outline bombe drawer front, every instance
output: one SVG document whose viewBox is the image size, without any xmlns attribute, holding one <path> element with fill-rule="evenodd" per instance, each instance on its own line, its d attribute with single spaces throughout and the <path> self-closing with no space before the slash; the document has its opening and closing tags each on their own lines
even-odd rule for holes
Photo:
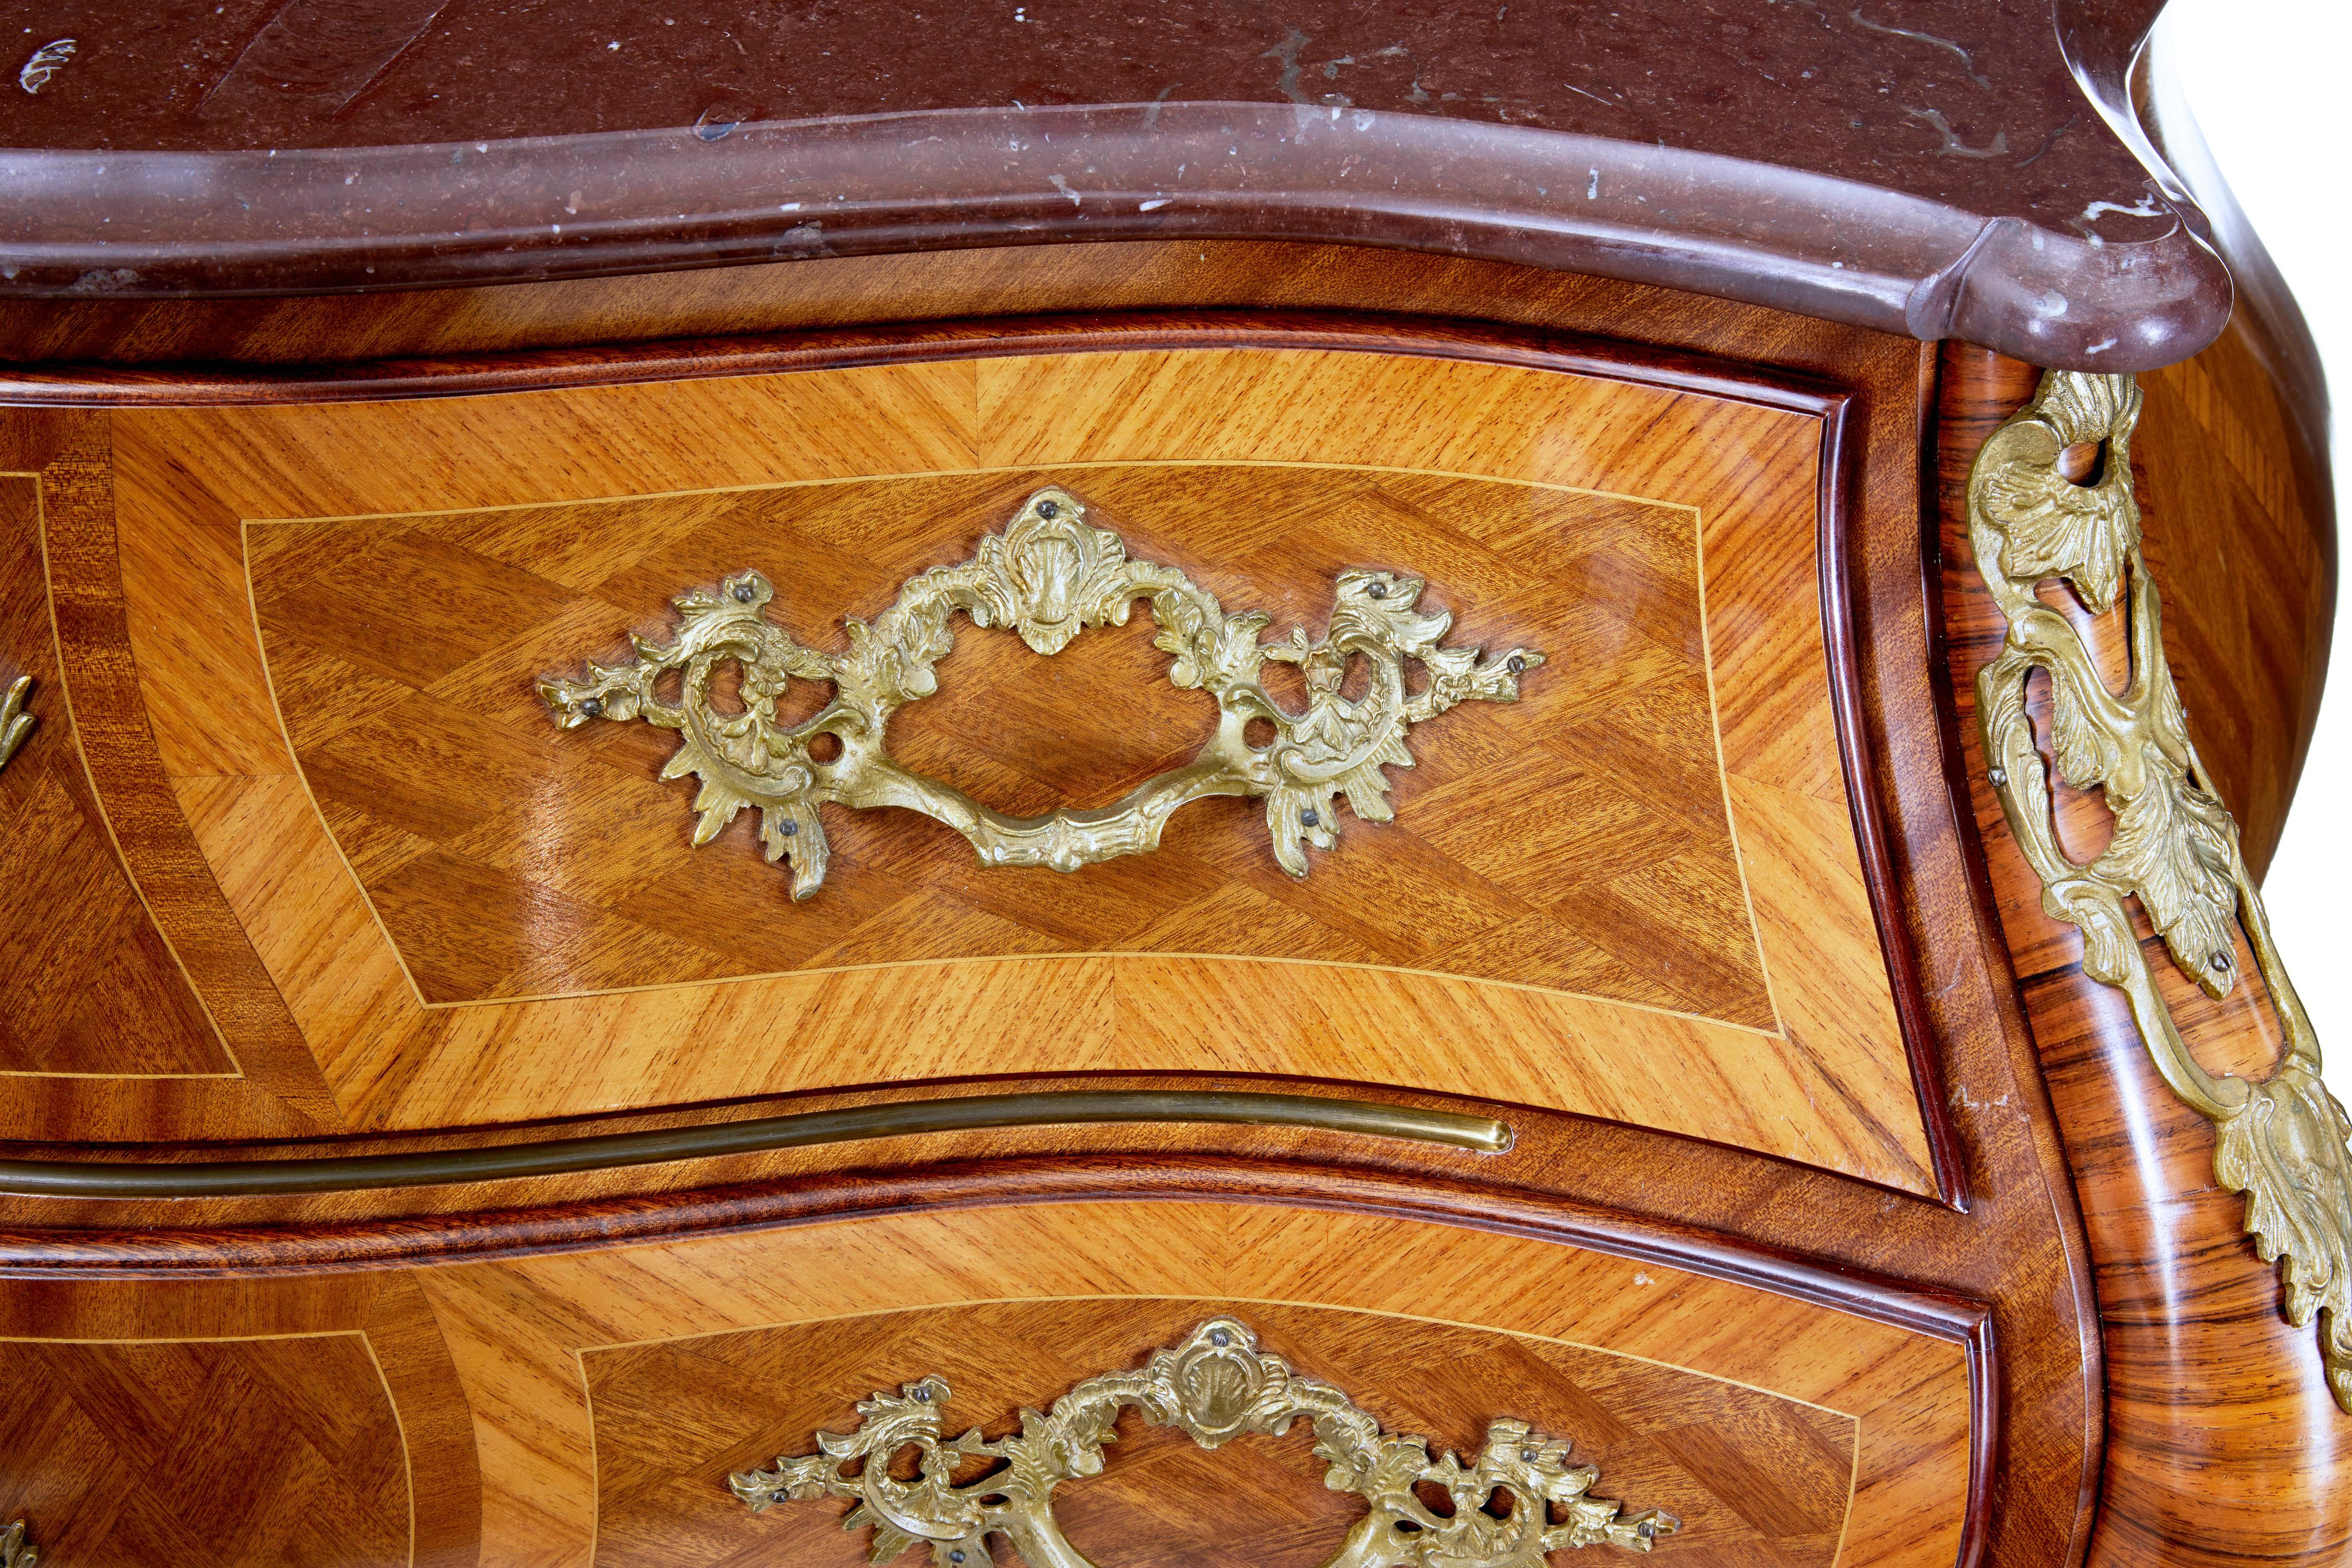
<svg viewBox="0 0 2352 1568">
<path fill-rule="evenodd" d="M 1929 1158 L 1847 796 L 1823 588 L 1822 419 L 1784 408 L 1474 356 L 1286 346 L 971 355 L 761 375 L 383 402 L 143 410 L 71 417 L 44 468 L 7 485 L 13 570 L 52 589 L 62 664 L 35 668 L 36 736 L 0 781 L 47 813 L 21 905 L 70 969 L 132 976 L 100 1000 L 66 977 L 10 1025 L 18 1066 L 41 1074 L 238 1076 L 315 1121 L 385 1129 L 441 1127 L 956 1076 L 1112 1071 L 1267 1074 L 1469 1094 L 1685 1132 L 1926 1193 Z"/>
<path fill-rule="evenodd" d="M 1843 1309 L 1548 1240 L 1374 1214 L 1219 1201 L 1029 1203 L 1004 1203 L 440 1268 L 205 1281 L 115 1281 L 101 1292 L 0 1286 L 0 1356 L 16 1387 L 42 1391 L 0 1430 L 0 1465 L 43 1563 L 137 1562 L 164 1555 L 305 1568 L 457 1562 L 851 1564 L 896 1559 L 1065 1567 L 1152 1556 L 1172 1563 L 1532 1563 L 1543 1545 L 1734 1562 L 1925 1565 L 1953 1561 L 1967 1505 L 1970 1409 L 1966 1346 L 1856 1301 Z"/>
</svg>

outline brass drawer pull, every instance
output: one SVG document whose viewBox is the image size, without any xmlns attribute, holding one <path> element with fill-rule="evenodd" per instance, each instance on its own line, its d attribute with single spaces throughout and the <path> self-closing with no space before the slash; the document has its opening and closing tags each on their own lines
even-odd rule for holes
<svg viewBox="0 0 2352 1568">
<path fill-rule="evenodd" d="M 407 1154 L 211 1162 L 0 1161 L 0 1195 L 90 1198 L 197 1197 L 360 1190 L 516 1178 L 832 1144 L 866 1138 L 1023 1127 L 1128 1123 L 1241 1124 L 1311 1128 L 1441 1145 L 1487 1154 L 1510 1149 L 1514 1135 L 1507 1124 L 1485 1118 L 1375 1102 L 1281 1093 L 1208 1091 L 1051 1091 L 893 1102 L 693 1126 Z"/>
<path fill-rule="evenodd" d="M 1123 538 L 1087 524 L 1082 502 L 1049 486 L 1032 495 L 1003 531 L 984 536 L 971 559 L 919 573 L 873 623 L 846 620 L 850 648 L 840 656 L 803 647 L 761 613 L 775 591 L 765 577 L 748 570 L 673 601 L 683 620 L 671 643 L 637 639 L 634 663 L 540 682 L 539 691 L 566 730 L 594 719 L 637 720 L 682 733 L 662 778 L 699 777 L 694 843 L 708 844 L 745 806 L 759 806 L 768 860 L 790 859 L 795 900 L 821 887 L 829 858 L 817 805 L 917 810 L 957 830 L 990 865 L 1048 866 L 1062 871 L 1156 848 L 1166 821 L 1179 807 L 1207 796 L 1264 797 L 1276 860 L 1294 876 L 1308 869 L 1300 841 L 1335 847 L 1339 796 L 1360 820 L 1391 821 L 1383 766 L 1412 766 L 1406 731 L 1465 700 L 1517 701 L 1518 674 L 1545 660 L 1525 647 L 1481 663 L 1479 649 L 1442 645 L 1452 615 L 1415 610 L 1423 582 L 1372 570 L 1342 572 L 1325 638 L 1260 643 L 1265 612 L 1226 613 L 1213 596 L 1174 569 L 1128 558 Z M 1124 624 L 1135 599 L 1148 599 L 1178 688 L 1207 690 L 1221 709 L 1217 731 L 1191 763 L 1150 779 L 1111 807 L 1017 818 L 992 810 L 948 783 L 904 769 L 887 754 L 886 727 L 894 711 L 937 691 L 936 664 L 953 648 L 952 613 L 961 610 L 976 625 L 1011 627 L 1039 654 L 1058 653 L 1087 625 Z M 803 725 L 784 728 L 774 722 L 775 701 L 793 678 L 831 684 L 834 698 Z M 1274 703 L 1258 678 L 1267 660 L 1299 665 L 1308 692 L 1307 711 L 1292 716 Z M 710 704 L 712 675 L 729 662 L 740 664 L 742 713 L 726 714 Z M 1362 655 L 1373 673 L 1370 691 L 1352 701 L 1339 690 L 1350 655 Z M 1252 720 L 1270 721 L 1276 737 L 1261 749 L 1244 738 Z M 682 671 L 679 703 L 662 701 L 656 683 Z M 831 736 L 840 753 L 823 761 L 810 748 L 819 736 Z M 1424 665 L 1426 686 L 1408 691 L 1405 661 Z"/>
<path fill-rule="evenodd" d="M 859 1426 L 847 1434 L 819 1433 L 820 1454 L 780 1458 L 772 1469 L 732 1475 L 731 1489 L 757 1513 L 782 1500 L 833 1497 L 858 1499 L 843 1528 L 873 1530 L 870 1561 L 885 1563 L 909 1547 L 929 1543 L 933 1564 L 981 1568 L 994 1562 L 984 1537 L 1001 1531 L 1032 1568 L 1093 1568 L 1058 1530 L 1050 1494 L 1062 1480 L 1098 1474 L 1121 1409 L 1133 1406 L 1150 1425 L 1176 1427 L 1207 1450 L 1245 1433 L 1282 1436 L 1297 1418 L 1310 1422 L 1328 1487 L 1361 1496 L 1369 1509 L 1325 1568 L 1440 1565 L 1460 1568 L 1540 1563 L 1549 1552 L 1600 1543 L 1641 1552 L 1680 1528 L 1680 1520 L 1654 1510 L 1626 1519 L 1622 1503 L 1590 1495 L 1599 1471 L 1566 1462 L 1570 1445 L 1511 1418 L 1490 1422 L 1485 1448 L 1466 1469 L 1452 1453 L 1433 1461 L 1424 1438 L 1393 1437 L 1337 1386 L 1296 1374 L 1281 1358 L 1259 1351 L 1255 1332 L 1230 1317 L 1202 1322 L 1178 1346 L 1155 1352 L 1141 1370 L 1098 1375 L 1076 1385 L 1045 1414 L 1024 1408 L 1020 1434 L 989 1442 L 975 1429 L 943 1439 L 948 1384 L 933 1375 L 858 1403 Z M 890 1475 L 892 1457 L 908 1446 L 922 1450 L 918 1479 L 903 1483 Z M 1416 1484 L 1441 1486 L 1452 1498 L 1451 1516 L 1432 1512 L 1414 1493 Z M 984 1457 L 1006 1463 L 959 1486 L 951 1479 L 961 1459 Z M 1511 1501 L 1503 1518 L 1486 1511 L 1498 1491 Z"/>
</svg>

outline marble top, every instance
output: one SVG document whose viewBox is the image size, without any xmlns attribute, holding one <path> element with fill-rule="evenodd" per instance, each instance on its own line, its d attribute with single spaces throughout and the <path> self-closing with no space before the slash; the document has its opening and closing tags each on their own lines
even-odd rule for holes
<svg viewBox="0 0 2352 1568">
<path fill-rule="evenodd" d="M 1307 238 L 1433 249 L 1675 285 L 1927 338 L 1958 335 L 2044 364 L 2125 370 L 2168 363 L 2209 341 L 2228 317 L 2231 287 L 2197 213 L 2132 119 L 2125 79 L 2155 5 L 2053 0 L 1645 0 L 1480 5 L 1346 0 L 851 4 L 835 0 L 228 0 L 225 5 L 54 0 L 22 5 L 0 95 L 0 293 L 130 296 L 300 291 L 558 277 L 862 252 L 1155 235 Z"/>
</svg>

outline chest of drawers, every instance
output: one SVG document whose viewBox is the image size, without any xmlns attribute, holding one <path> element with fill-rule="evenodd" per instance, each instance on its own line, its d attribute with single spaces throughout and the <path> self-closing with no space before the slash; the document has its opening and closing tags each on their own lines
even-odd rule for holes
<svg viewBox="0 0 2352 1568">
<path fill-rule="evenodd" d="M 1938 207 L 1892 175 L 1841 235 L 1771 215 L 1772 172 L 1691 136 L 1573 197 L 1660 205 L 1635 240 L 1538 188 L 1615 134 L 1239 94 L 1013 125 L 1003 169 L 968 161 L 990 126 L 952 107 L 482 144 L 428 178 L 423 129 L 332 137 L 258 174 L 235 136 L 156 130 L 139 177 L 253 182 L 242 219 L 107 184 L 100 235 L 61 183 L 100 159 L 70 136 L 33 155 L 0 334 L 0 675 L 15 682 L 0 778 L 0 1513 L 23 1520 L 0 1562 L 370 1564 L 1104 1563 L 1533 1564 L 1578 1552 L 1843 1567 L 2333 1561 L 2347 1532 L 2346 1131 L 2255 896 L 2307 739 L 2332 605 L 2332 524 L 2291 304 L 2231 281 L 2183 192 L 2168 230 L 2061 243 L 2021 208 L 1941 256 Z M 1241 162 L 1103 217 L 1026 161 L 1053 129 L 1103 183 L 1185 162 L 1223 125 Z M 660 217 L 702 181 L 820 181 L 855 183 L 818 216 Z M 239 73 L 309 24 L 275 12 L 213 90 L 285 107 Z M 361 222 L 325 177 L 341 157 L 404 216 Z M 511 221 L 559 185 L 580 251 Z M 424 12 L 388 81 L 458 35 Z"/>
</svg>

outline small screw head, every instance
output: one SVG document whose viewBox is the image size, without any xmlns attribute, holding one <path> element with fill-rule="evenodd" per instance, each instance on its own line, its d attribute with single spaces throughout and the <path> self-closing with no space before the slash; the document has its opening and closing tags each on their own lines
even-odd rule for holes
<svg viewBox="0 0 2352 1568">
<path fill-rule="evenodd" d="M 1302 825 L 1311 828 L 1319 826 L 1320 820 L 1318 811 L 1311 807 L 1301 811 L 1300 819 Z"/>
<path fill-rule="evenodd" d="M 755 596 L 755 591 L 749 580 L 737 583 L 732 591 L 732 596 L 738 602 L 750 603 Z"/>
<path fill-rule="evenodd" d="M 1520 1457 L 1523 1462 L 1532 1464 L 1538 1458 L 1538 1451 L 1530 1448 L 1521 1450 Z"/>
<path fill-rule="evenodd" d="M 1218 1329 L 1212 1332 L 1209 1338 L 1212 1344 L 1220 1348 L 1228 1347 L 1232 1342 L 1232 1336 L 1227 1330 Z"/>
<path fill-rule="evenodd" d="M 961 1563 L 966 1560 L 964 1552 L 961 1550 L 950 1551 L 949 1554 L 950 1563 Z"/>
<path fill-rule="evenodd" d="M 1046 520 L 1052 520 L 1057 517 L 1060 509 L 1058 504 L 1055 500 L 1047 499 L 1038 503 L 1036 510 L 1040 517 Z"/>
<path fill-rule="evenodd" d="M 929 1403 L 931 1398 L 931 1391 L 926 1386 L 919 1386 L 912 1390 L 911 1396 L 916 1403 Z"/>
<path fill-rule="evenodd" d="M 1636 1534 L 1643 1539 L 1650 1539 L 1655 1536 L 1655 1527 L 1653 1521 L 1644 1521 L 1636 1525 Z"/>
<path fill-rule="evenodd" d="M 600 698 L 591 697 L 583 702 L 578 710 L 585 716 L 592 719 L 603 716 L 604 706 Z"/>
<path fill-rule="evenodd" d="M 2218 952 L 2210 956 L 2210 967 L 2217 971 L 2226 971 L 2231 967 L 2232 959 L 2230 954 L 2223 952 Z"/>
<path fill-rule="evenodd" d="M 1997 788 L 2005 787 L 2009 780 L 2005 768 L 1994 767 L 1988 770 L 1988 779 Z"/>
<path fill-rule="evenodd" d="M 779 831 L 782 836 L 790 838 L 796 835 L 799 831 L 797 821 L 788 819 L 780 825 Z"/>
<path fill-rule="evenodd" d="M 1506 660 L 1506 669 L 1514 675 L 1524 673 L 1527 666 L 1525 659 L 1521 655 L 1512 654 Z"/>
<path fill-rule="evenodd" d="M 1375 580 L 1367 585 L 1366 592 L 1369 597 L 1375 600 L 1386 599 L 1388 591 L 1387 584 Z"/>
</svg>

